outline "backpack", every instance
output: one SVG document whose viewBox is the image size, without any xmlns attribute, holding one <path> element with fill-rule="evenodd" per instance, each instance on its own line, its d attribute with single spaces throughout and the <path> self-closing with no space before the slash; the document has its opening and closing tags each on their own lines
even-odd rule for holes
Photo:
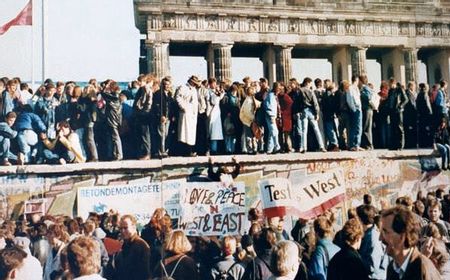
<svg viewBox="0 0 450 280">
<path fill-rule="evenodd" d="M 162 277 L 157 277 L 152 279 L 155 280 L 175 280 L 173 277 L 174 274 L 180 262 L 185 256 L 186 255 L 182 255 L 177 261 L 175 265 L 175 266 L 169 276 L 169 274 L 168 274 L 162 259 L 160 262 L 162 269 L 162 270 L 164 274 Z"/>
<path fill-rule="evenodd" d="M 216 278 L 216 280 L 235 280 L 233 276 L 230 273 L 231 269 L 238 263 L 236 262 L 232 264 L 228 270 L 224 271 L 220 271 L 220 273 Z"/>
</svg>

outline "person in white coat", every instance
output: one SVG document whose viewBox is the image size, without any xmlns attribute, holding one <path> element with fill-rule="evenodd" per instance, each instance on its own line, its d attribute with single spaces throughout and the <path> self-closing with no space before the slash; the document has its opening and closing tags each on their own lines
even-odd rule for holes
<svg viewBox="0 0 450 280">
<path fill-rule="evenodd" d="M 220 102 L 223 98 L 225 96 L 225 92 L 223 88 L 217 85 L 217 80 L 214 78 L 209 78 L 208 82 L 209 86 L 209 92 L 207 97 L 208 105 L 207 115 L 208 127 L 208 134 L 210 142 L 210 154 L 218 154 L 218 142 L 224 139 L 223 135 L 221 115 Z"/>
<path fill-rule="evenodd" d="M 186 85 L 182 86 L 177 89 L 175 98 L 179 108 L 178 135 L 178 141 L 183 144 L 185 144 L 188 151 L 187 155 L 193 156 L 197 156 L 193 149 L 196 143 L 196 133 L 198 109 L 198 94 L 197 89 L 201 86 L 201 81 L 195 76 L 191 76 L 188 80 Z"/>
<path fill-rule="evenodd" d="M 40 263 L 38 259 L 31 254 L 30 247 L 30 240 L 26 237 L 16 237 L 13 239 L 13 243 L 27 254 L 23 261 L 23 264 L 16 274 L 16 279 L 38 280 L 42 280 L 43 270 Z"/>
</svg>

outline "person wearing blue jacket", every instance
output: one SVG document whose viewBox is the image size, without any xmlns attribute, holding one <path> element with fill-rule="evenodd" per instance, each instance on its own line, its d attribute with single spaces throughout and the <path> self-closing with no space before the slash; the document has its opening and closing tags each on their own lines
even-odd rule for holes
<svg viewBox="0 0 450 280">
<path fill-rule="evenodd" d="M 359 253 L 366 269 L 369 273 L 369 279 L 377 279 L 382 280 L 386 279 L 387 273 L 387 268 L 389 263 L 389 259 L 384 246 L 380 239 L 380 232 L 375 223 L 376 210 L 374 206 L 370 205 L 363 205 L 357 208 L 357 214 L 363 226 L 364 233 L 359 250 Z"/>
<path fill-rule="evenodd" d="M 32 148 L 34 148 L 38 143 L 38 134 L 41 139 L 46 139 L 46 127 L 38 115 L 34 114 L 30 105 L 25 105 L 22 109 L 22 111 L 17 118 L 14 126 L 16 131 L 18 132 L 17 139 L 18 144 L 19 148 L 18 161 L 19 166 L 31 161 Z"/>
<path fill-rule="evenodd" d="M 0 122 L 0 164 L 6 166 L 11 166 L 10 159 L 15 160 L 17 159 L 15 155 L 10 152 L 10 143 L 11 139 L 14 139 L 17 135 L 16 131 L 12 129 L 12 127 L 17 117 L 15 112 L 10 112 L 6 115 L 5 122 Z"/>
<path fill-rule="evenodd" d="M 331 221 L 325 216 L 319 216 L 314 222 L 314 228 L 318 242 L 316 244 L 316 248 L 312 254 L 310 262 L 308 271 L 310 280 L 323 280 L 327 279 L 327 274 L 328 266 L 330 261 L 337 252 L 339 252 L 340 248 L 332 242 L 333 229 Z"/>
<path fill-rule="evenodd" d="M 267 148 L 266 150 L 267 154 L 275 153 L 279 152 L 281 148 L 279 144 L 278 137 L 278 130 L 277 126 L 276 121 L 278 114 L 278 104 L 276 95 L 281 91 L 280 83 L 276 82 L 273 85 L 273 89 L 269 92 L 267 96 L 263 102 L 263 106 L 265 114 L 265 119 L 268 127 Z"/>
</svg>

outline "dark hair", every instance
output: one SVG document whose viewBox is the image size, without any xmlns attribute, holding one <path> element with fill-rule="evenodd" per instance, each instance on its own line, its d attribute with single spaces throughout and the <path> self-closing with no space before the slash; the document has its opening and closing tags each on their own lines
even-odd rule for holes
<svg viewBox="0 0 450 280">
<path fill-rule="evenodd" d="M 447 86 L 447 81 L 443 80 L 440 80 L 439 84 L 441 87 L 445 87 L 446 84 Z"/>
<path fill-rule="evenodd" d="M 359 218 L 364 225 L 374 224 L 374 219 L 377 213 L 375 207 L 371 205 L 362 205 L 362 206 L 357 208 L 357 213 Z"/>
<path fill-rule="evenodd" d="M 363 199 L 364 204 L 368 205 L 372 204 L 372 196 L 369 194 L 364 194 Z"/>
<path fill-rule="evenodd" d="M 11 111 L 12 112 L 8 112 L 6 115 L 5 119 L 16 118 L 17 118 L 17 114 L 15 112 Z"/>
<path fill-rule="evenodd" d="M 302 83 L 302 85 L 303 87 L 307 85 L 307 84 L 312 82 L 312 79 L 308 77 L 305 77 Z"/>
<path fill-rule="evenodd" d="M 315 86 L 317 87 L 322 84 L 322 80 L 320 78 L 316 78 L 314 81 Z"/>
<path fill-rule="evenodd" d="M 255 249 L 259 252 L 261 252 L 265 250 L 270 249 L 276 244 L 277 240 L 276 234 L 274 230 L 271 228 L 263 228 L 259 234 L 257 236 L 255 242 Z"/>
<path fill-rule="evenodd" d="M 356 75 L 353 75 L 351 78 L 351 82 L 353 83 L 358 79 L 360 78 Z"/>
<path fill-rule="evenodd" d="M 392 224 L 389 226 L 398 234 L 405 234 L 405 238 L 404 245 L 405 248 L 410 248 L 414 247 L 418 243 L 419 237 L 420 226 L 418 220 L 414 215 L 412 211 L 406 208 L 401 206 L 396 207 L 392 208 L 382 211 L 382 218 L 385 218 L 389 216 L 393 216 Z"/>
</svg>

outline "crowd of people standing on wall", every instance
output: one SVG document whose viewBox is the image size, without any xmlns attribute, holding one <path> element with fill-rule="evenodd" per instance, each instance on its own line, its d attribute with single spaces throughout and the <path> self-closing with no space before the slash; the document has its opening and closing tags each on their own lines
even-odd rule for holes
<svg viewBox="0 0 450 280">
<path fill-rule="evenodd" d="M 134 159 L 145 160 L 170 156 L 188 156 L 222 154 L 284 153 L 313 151 L 370 150 L 375 148 L 399 150 L 406 148 L 434 148 L 442 154 L 442 168 L 447 169 L 449 165 L 450 151 L 448 128 L 448 106 L 447 81 L 431 86 L 410 82 L 405 86 L 393 79 L 382 81 L 379 91 L 370 83 L 366 75 L 356 76 L 336 84 L 330 80 L 304 78 L 301 83 L 293 77 L 288 83 L 276 82 L 270 85 L 265 77 L 253 82 L 248 76 L 242 82 L 218 81 L 214 78 L 202 81 L 195 76 L 189 77 L 185 85 L 174 88 L 170 76 L 160 80 L 153 75 L 147 74 L 130 83 L 128 89 L 122 90 L 117 82 L 109 79 L 100 83 L 93 79 L 84 88 L 71 81 L 65 83 L 48 80 L 34 92 L 18 78 L 0 80 L 0 165 L 39 163 L 78 163 L 88 161 Z"/>
<path fill-rule="evenodd" d="M 177 228 L 177 224 L 163 208 L 156 209 L 148 223 L 139 229 L 134 215 L 122 215 L 112 211 L 101 214 L 91 213 L 87 219 L 58 216 L 33 216 L 15 221 L 10 220 L 0 221 L 0 280 L 9 279 L 69 279 L 90 280 L 111 279 L 146 280 L 150 279 L 201 280 L 272 280 L 339 279 L 343 280 L 384 279 L 390 280 L 399 279 L 450 279 L 450 195 L 440 189 L 425 195 L 419 194 L 414 202 L 410 197 L 398 197 L 393 208 L 384 201 L 375 206 L 371 195 L 365 194 L 362 205 L 348 210 L 346 221 L 339 226 L 333 208 L 313 219 L 298 218 L 288 234 L 286 230 L 287 217 L 265 217 L 261 211 L 253 208 L 248 213 L 249 225 L 244 235 L 202 236 L 186 236 L 185 232 Z"/>
</svg>

